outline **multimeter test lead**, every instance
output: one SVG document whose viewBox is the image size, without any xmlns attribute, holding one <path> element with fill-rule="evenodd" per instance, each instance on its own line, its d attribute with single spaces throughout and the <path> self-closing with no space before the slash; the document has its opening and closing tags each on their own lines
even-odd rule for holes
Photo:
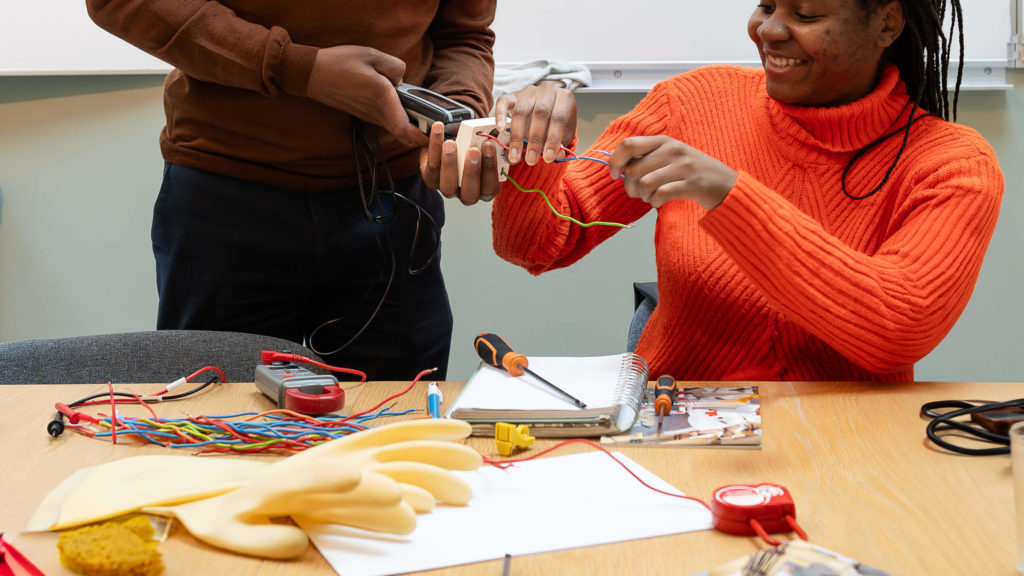
<svg viewBox="0 0 1024 576">
<path fill-rule="evenodd" d="M 492 366 L 506 371 L 512 376 L 520 376 L 525 372 L 558 393 L 578 407 L 582 409 L 586 408 L 586 404 L 540 376 L 528 369 L 528 361 L 525 355 L 513 352 L 510 346 L 500 336 L 490 333 L 481 333 L 475 338 L 474 345 L 479 356 L 483 361 Z"/>
</svg>

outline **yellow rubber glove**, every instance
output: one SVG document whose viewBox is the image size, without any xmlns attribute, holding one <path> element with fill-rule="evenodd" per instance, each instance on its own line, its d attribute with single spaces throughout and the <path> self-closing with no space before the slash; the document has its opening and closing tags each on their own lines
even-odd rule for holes
<svg viewBox="0 0 1024 576">
<path fill-rule="evenodd" d="M 481 466 L 482 460 L 477 452 L 453 441 L 467 437 L 471 431 L 470 425 L 459 420 L 431 419 L 404 422 L 376 428 L 332 441 L 274 463 L 259 471 L 253 481 L 229 492 L 171 507 L 147 507 L 142 511 L 177 517 L 194 536 L 212 545 L 240 553 L 269 558 L 287 558 L 300 555 L 309 543 L 305 534 L 295 526 L 271 523 L 271 519 L 289 516 L 400 534 L 408 533 L 415 529 L 415 512 L 429 510 L 436 498 L 448 504 L 463 505 L 472 497 L 469 486 L 449 470 L 472 470 Z"/>
<path fill-rule="evenodd" d="M 271 464 L 272 460 L 248 460 L 240 458 L 204 457 L 176 455 L 148 455 L 127 458 L 82 469 L 69 477 L 46 498 L 26 527 L 30 531 L 62 530 L 113 518 L 136 511 L 145 506 L 154 505 L 170 505 L 216 495 L 232 490 L 252 480 L 262 469 Z"/>
<path fill-rule="evenodd" d="M 116 517 L 136 511 L 147 506 L 175 505 L 228 492 L 257 479 L 264 469 L 282 461 L 269 459 L 251 460 L 232 457 L 204 457 L 173 455 L 149 455 L 127 458 L 82 469 L 67 479 L 46 498 L 26 528 L 31 531 L 67 529 Z M 412 422 L 414 428 L 408 429 L 396 424 L 358 433 L 326 443 L 288 459 L 310 453 L 321 454 L 326 451 L 348 452 L 374 446 L 417 439 L 451 441 L 464 438 L 465 424 L 460 422 L 444 421 L 425 425 L 421 422 Z M 413 487 L 404 487 L 406 497 L 417 512 L 428 511 L 433 504 L 433 496 L 423 490 L 416 492 Z M 354 487 L 359 476 L 349 475 Z"/>
</svg>

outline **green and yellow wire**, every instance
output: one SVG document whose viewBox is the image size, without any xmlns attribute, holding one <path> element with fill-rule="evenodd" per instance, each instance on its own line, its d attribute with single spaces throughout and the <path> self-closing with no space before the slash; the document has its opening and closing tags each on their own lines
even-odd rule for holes
<svg viewBox="0 0 1024 576">
<path fill-rule="evenodd" d="M 506 178 L 520 191 L 526 193 L 539 193 L 553 214 L 562 219 L 566 220 L 584 228 L 592 226 L 608 226 L 626 229 L 634 227 L 636 224 L 625 224 L 614 222 L 599 221 L 583 222 L 570 216 L 562 214 L 553 206 L 545 192 L 540 189 L 525 189 L 503 169 L 501 174 Z M 590 160 L 602 163 L 607 165 L 607 163 L 599 159 L 577 156 L 570 150 L 563 146 L 563 150 L 573 155 L 555 162 L 562 162 L 572 160 Z M 509 147 L 501 142 L 494 134 L 479 132 L 477 135 L 490 139 L 507 151 Z"/>
</svg>

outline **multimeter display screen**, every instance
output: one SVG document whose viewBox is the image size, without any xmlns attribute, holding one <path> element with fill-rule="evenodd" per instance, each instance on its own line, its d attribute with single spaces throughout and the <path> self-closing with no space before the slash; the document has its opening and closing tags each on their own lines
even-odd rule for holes
<svg viewBox="0 0 1024 576">
<path fill-rule="evenodd" d="M 417 89 L 411 89 L 407 92 L 424 100 L 434 104 L 443 109 L 448 110 L 460 110 L 464 108 L 462 105 L 443 98 L 436 94 L 429 91 Z"/>
</svg>

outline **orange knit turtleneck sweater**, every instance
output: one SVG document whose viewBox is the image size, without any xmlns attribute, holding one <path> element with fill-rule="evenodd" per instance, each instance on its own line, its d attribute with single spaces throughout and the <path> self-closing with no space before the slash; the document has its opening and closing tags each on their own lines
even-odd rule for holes
<svg viewBox="0 0 1024 576">
<path fill-rule="evenodd" d="M 711 155 L 740 172 L 734 188 L 719 206 L 708 212 L 689 200 L 672 200 L 659 209 L 655 237 L 659 302 L 640 340 L 637 352 L 648 360 L 653 374 L 669 373 L 681 380 L 843 380 L 912 381 L 914 363 L 931 351 L 951 329 L 970 298 L 998 215 L 1004 180 L 993 150 L 975 130 L 930 116 L 915 122 L 900 160 L 884 187 L 866 199 L 852 200 L 842 193 L 841 176 L 853 154 L 886 133 L 897 132 L 858 160 L 848 172 L 845 185 L 852 196 L 865 195 L 881 183 L 899 149 L 910 106 L 896 67 L 887 67 L 874 91 L 852 104 L 827 108 L 792 106 L 772 100 L 766 93 L 763 70 L 714 65 L 659 83 L 635 109 L 613 123 L 594 145 L 595 150 L 612 150 L 624 137 L 666 134 Z M 582 228 L 554 216 L 538 194 L 523 194 L 506 182 L 493 207 L 494 248 L 499 255 L 535 274 L 572 264 L 619 229 L 599 226 Z M 584 221 L 632 222 L 641 217 L 651 206 L 625 194 L 620 179 L 611 179 L 606 167 L 591 161 L 515 166 L 510 173 L 523 187 L 544 189 L 558 211 Z"/>
</svg>

